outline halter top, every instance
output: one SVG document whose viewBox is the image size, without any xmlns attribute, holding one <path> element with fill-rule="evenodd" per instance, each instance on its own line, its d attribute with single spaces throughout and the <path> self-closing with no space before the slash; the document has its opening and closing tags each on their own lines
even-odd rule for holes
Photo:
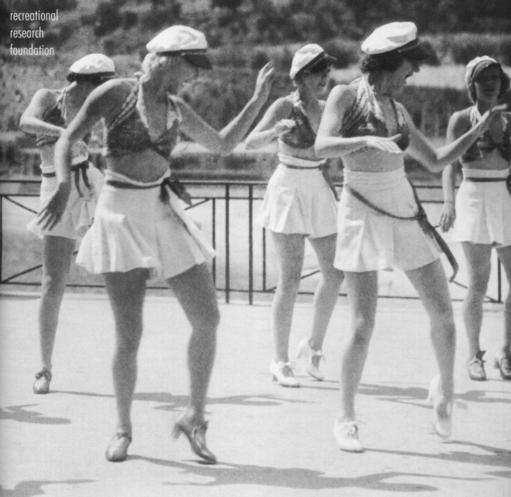
<svg viewBox="0 0 511 497">
<path fill-rule="evenodd" d="M 316 138 L 316 134 L 312 127 L 309 119 L 303 107 L 303 104 L 296 93 L 293 97 L 294 99 L 293 105 L 289 119 L 294 120 L 295 126 L 279 139 L 284 143 L 292 147 L 300 149 L 306 149 L 313 146 Z"/>
<path fill-rule="evenodd" d="M 511 161 L 511 127 L 510 116 L 507 114 L 502 114 L 503 136 L 500 142 L 495 141 L 491 134 L 487 131 L 477 139 L 465 153 L 461 156 L 461 162 L 470 162 L 485 159 L 496 149 L 506 161 Z M 472 126 L 476 125 L 481 118 L 481 116 L 476 106 L 473 106 L 470 110 L 470 121 Z"/>
<path fill-rule="evenodd" d="M 144 122 L 137 107 L 138 96 L 140 87 L 138 81 L 134 81 L 132 89 L 126 98 L 116 116 L 106 123 L 105 139 L 107 156 L 118 157 L 151 149 L 163 156 L 168 158 L 176 143 L 178 137 L 179 125 L 182 119 L 178 108 L 171 95 L 167 95 L 167 121 L 166 128 L 156 140 L 152 140 L 147 126 Z"/>
<path fill-rule="evenodd" d="M 65 127 L 65 118 L 64 99 L 66 91 L 64 88 L 60 93 L 54 106 L 51 107 L 44 112 L 42 118 L 43 121 L 56 126 Z M 36 146 L 41 147 L 47 145 L 53 145 L 58 141 L 59 137 L 57 136 L 53 136 L 38 134 L 36 137 Z"/>
<path fill-rule="evenodd" d="M 345 114 L 340 133 L 344 137 L 368 136 L 366 135 L 386 137 L 390 135 L 383 116 L 381 112 L 378 108 L 374 94 L 365 78 L 358 78 L 348 85 L 356 90 L 356 98 L 352 106 Z M 403 152 L 408 146 L 410 141 L 409 130 L 402 112 L 399 111 L 394 99 L 390 99 L 398 127 L 396 132 L 401 135 L 399 139 L 396 143 Z"/>
</svg>

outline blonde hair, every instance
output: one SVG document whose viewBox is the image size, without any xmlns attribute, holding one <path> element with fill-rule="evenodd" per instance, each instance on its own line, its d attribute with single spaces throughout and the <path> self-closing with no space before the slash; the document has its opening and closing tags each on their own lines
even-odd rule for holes
<svg viewBox="0 0 511 497">
<path fill-rule="evenodd" d="M 157 53 L 148 53 L 145 57 L 141 65 L 142 71 L 146 74 L 152 74 L 163 65 L 168 64 L 169 58 L 174 64 L 176 57 L 172 56 L 167 56 L 161 55 Z"/>
</svg>

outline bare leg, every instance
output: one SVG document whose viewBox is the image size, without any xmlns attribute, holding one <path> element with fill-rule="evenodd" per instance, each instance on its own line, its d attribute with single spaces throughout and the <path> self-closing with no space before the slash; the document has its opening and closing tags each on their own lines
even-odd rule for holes
<svg viewBox="0 0 511 497">
<path fill-rule="evenodd" d="M 289 339 L 293 314 L 293 310 L 297 293 L 299 288 L 304 255 L 304 247 L 305 243 L 303 235 L 275 233 L 270 231 L 277 254 L 279 266 L 279 278 L 272 306 L 272 322 L 275 350 L 275 361 L 287 363 L 289 360 Z"/>
<path fill-rule="evenodd" d="M 42 368 L 51 371 L 52 365 L 52 357 L 54 346 L 60 308 L 65 289 L 67 277 L 69 273 L 72 256 L 76 241 L 68 238 L 53 236 L 45 236 L 43 240 L 43 265 L 42 290 L 39 308 L 39 322 L 40 344 Z"/>
<path fill-rule="evenodd" d="M 354 404 L 355 396 L 362 374 L 368 350 L 370 340 L 374 328 L 377 298 L 377 288 L 378 276 L 376 270 L 366 272 L 345 272 L 345 278 L 347 287 L 348 301 L 350 312 L 349 333 L 341 355 L 341 374 L 340 383 L 341 405 L 338 418 L 339 422 L 349 422 L 355 420 L 355 409 Z"/>
<path fill-rule="evenodd" d="M 451 300 L 446 277 L 441 262 L 439 260 L 417 269 L 405 272 L 416 289 L 429 316 L 431 336 L 437 362 L 440 372 L 440 398 L 436 405 L 437 410 L 440 416 L 444 417 L 448 416 L 448 406 L 452 399 L 454 386 L 453 377 L 456 339 L 455 334 L 455 328 Z"/>
<path fill-rule="evenodd" d="M 344 276 L 343 272 L 334 267 L 333 262 L 335 257 L 336 241 L 336 235 L 332 235 L 326 237 L 310 239 L 309 240 L 317 256 L 319 266 L 321 274 L 321 278 L 315 292 L 314 301 L 314 309 L 312 331 L 309 341 L 310 347 L 315 350 L 321 350 L 324 339 L 332 313 L 336 303 L 340 286 Z"/>
<path fill-rule="evenodd" d="M 148 274 L 146 269 L 135 269 L 125 273 L 105 273 L 106 286 L 115 320 L 116 336 L 116 346 L 113 361 L 113 378 L 117 404 L 118 419 L 117 426 L 117 432 L 131 434 L 132 430 L 131 415 L 131 405 L 137 377 L 137 355 L 143 328 L 143 304 L 145 293 L 146 281 Z"/>
<path fill-rule="evenodd" d="M 463 313 L 464 323 L 467 335 L 469 351 L 469 360 L 475 357 L 480 350 L 480 336 L 483 314 L 483 301 L 487 290 L 491 266 L 491 245 L 464 242 L 462 245 L 467 264 L 468 280 L 468 289 L 466 297 L 463 304 Z"/>
<path fill-rule="evenodd" d="M 509 289 L 505 300 L 504 313 L 504 322 L 505 326 L 504 333 L 504 341 L 502 349 L 502 353 L 511 358 L 511 289 Z M 509 284 L 511 284 L 511 246 L 501 248 L 497 249 L 498 255 L 504 269 Z"/>
<path fill-rule="evenodd" d="M 217 304 L 216 293 L 211 275 L 205 263 L 195 266 L 183 273 L 167 281 L 178 299 L 192 327 L 192 331 L 188 348 L 188 363 L 190 379 L 190 402 L 184 417 L 193 424 L 204 421 L 204 412 L 208 387 L 216 349 L 216 332 L 219 322 L 219 313 Z"/>
</svg>

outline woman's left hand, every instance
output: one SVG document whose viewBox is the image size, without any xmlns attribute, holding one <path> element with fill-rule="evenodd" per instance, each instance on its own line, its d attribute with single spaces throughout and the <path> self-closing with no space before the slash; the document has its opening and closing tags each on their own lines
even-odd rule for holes
<svg viewBox="0 0 511 497">
<path fill-rule="evenodd" d="M 502 104 L 494 107 L 488 110 L 483 114 L 481 119 L 478 124 L 480 134 L 484 133 L 488 130 L 492 123 L 496 118 L 500 117 L 501 113 L 506 110 L 508 106 L 506 104 Z"/>
<path fill-rule="evenodd" d="M 65 210 L 70 193 L 71 187 L 70 183 L 59 183 L 58 188 L 45 206 L 39 214 L 37 224 L 40 225 L 43 230 L 51 230 L 60 220 Z"/>
<path fill-rule="evenodd" d="M 453 226 L 456 216 L 455 206 L 454 206 L 453 202 L 444 202 L 441 213 L 439 221 L 439 225 L 442 231 L 446 232 Z"/>
<path fill-rule="evenodd" d="M 259 100 L 266 101 L 269 97 L 274 78 L 274 70 L 273 65 L 270 61 L 260 69 L 257 77 L 256 82 L 254 93 L 255 98 Z"/>
</svg>

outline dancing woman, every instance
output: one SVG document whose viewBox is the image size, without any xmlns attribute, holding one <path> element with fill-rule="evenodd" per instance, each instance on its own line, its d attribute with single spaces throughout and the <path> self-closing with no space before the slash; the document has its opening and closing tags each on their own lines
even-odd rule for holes
<svg viewBox="0 0 511 497">
<path fill-rule="evenodd" d="M 487 379 L 483 357 L 486 352 L 481 350 L 480 337 L 483 314 L 483 302 L 490 276 L 492 247 L 496 250 L 508 280 L 511 281 L 511 223 L 508 216 L 511 211 L 511 184 L 509 180 L 511 160 L 511 113 L 502 113 L 501 119 L 494 121 L 491 126 L 461 157 L 457 163 L 447 166 L 443 173 L 444 203 L 440 221 L 442 229 L 446 231 L 454 224 L 452 239 L 461 243 L 468 269 L 468 290 L 463 306 L 463 318 L 468 340 L 469 356 L 466 365 L 469 377 L 473 380 L 482 381 Z M 453 114 L 449 122 L 447 139 L 452 142 L 468 129 L 478 123 L 485 112 L 494 107 L 509 88 L 509 79 L 498 61 L 488 56 L 481 56 L 467 63 L 465 80 L 472 106 Z M 504 310 L 504 344 L 495 359 L 495 364 L 504 380 L 511 380 L 511 293 L 507 294 Z M 454 189 L 456 177 L 461 165 L 463 179 L 454 203 L 455 194 Z"/>
<path fill-rule="evenodd" d="M 69 151 L 72 144 L 88 133 L 94 123 L 101 118 L 105 118 L 107 155 L 106 182 L 99 199 L 94 223 L 82 242 L 77 261 L 91 272 L 104 274 L 115 320 L 117 341 L 113 364 L 113 377 L 117 403 L 118 419 L 116 433 L 105 451 L 108 461 L 121 461 L 125 459 L 132 439 L 131 407 L 137 372 L 137 353 L 142 333 L 142 310 L 147 277 L 156 274 L 167 282 L 179 301 L 192 327 L 188 350 L 190 389 L 189 405 L 174 425 L 174 435 L 185 434 L 194 452 L 206 462 L 215 464 L 216 458 L 206 445 L 205 435 L 207 426 L 204 416 L 207 390 L 214 358 L 217 328 L 219 320 L 215 289 L 206 261 L 211 254 L 186 216 L 168 178 L 170 174 L 168 158 L 180 131 L 216 153 L 227 154 L 244 136 L 269 95 L 273 71 L 270 65 L 263 66 L 258 76 L 253 96 L 239 114 L 220 132 L 215 131 L 182 100 L 175 96 L 182 83 L 197 76 L 200 68 L 210 68 L 210 62 L 206 55 L 207 43 L 203 33 L 189 27 L 176 25 L 161 32 L 146 45 L 148 52 L 142 64 L 142 73 L 139 79 L 117 79 L 103 86 L 91 95 L 57 144 L 57 172 L 59 184 L 57 192 L 40 215 L 42 226 L 51 226 L 60 218 L 69 196 Z"/>
<path fill-rule="evenodd" d="M 257 148 L 278 139 L 279 165 L 269 181 L 258 222 L 269 231 L 276 250 L 279 267 L 279 278 L 272 308 L 272 322 L 275 350 L 275 356 L 270 365 L 270 373 L 281 386 L 298 388 L 299 384 L 289 361 L 289 342 L 294 304 L 299 287 L 304 256 L 305 242 L 307 237 L 317 255 L 321 276 L 314 300 L 314 312 L 311 336 L 301 341 L 297 355 L 306 360 L 306 371 L 314 378 L 321 381 L 325 377 L 319 368 L 324 338 L 342 279 L 342 273 L 333 267 L 336 238 L 336 193 L 330 186 L 326 162 L 316 155 L 313 147 L 324 103 L 320 98 L 325 89 L 333 59 L 318 44 L 308 44 L 299 49 L 293 57 L 290 75 L 296 88 L 290 95 L 280 98 L 271 105 L 259 123 L 246 140 L 246 148 Z"/>
<path fill-rule="evenodd" d="M 36 219 L 27 227 L 43 239 L 42 287 L 39 308 L 39 328 L 41 359 L 41 369 L 37 372 L 33 386 L 33 391 L 38 394 L 45 394 L 49 392 L 52 375 L 52 359 L 59 313 L 69 271 L 73 252 L 77 241 L 91 224 L 97 198 L 102 182 L 102 174 L 93 167 L 89 167 L 88 150 L 84 142 L 80 141 L 73 146 L 71 163 L 74 179 L 70 187 L 69 202 L 58 223 L 48 229 L 41 230 Z M 89 94 L 98 86 L 113 76 L 115 70 L 113 60 L 101 54 L 89 54 L 71 65 L 67 78 L 70 84 L 61 90 L 51 89 L 41 89 L 35 94 L 20 120 L 20 128 L 25 132 L 36 135 L 36 144 L 40 152 L 42 177 L 40 197 L 41 206 L 45 205 L 57 189 L 57 181 L 55 171 L 55 144 L 67 125 L 75 115 Z"/>
<path fill-rule="evenodd" d="M 440 373 L 430 384 L 430 395 L 433 405 L 433 425 L 439 436 L 448 437 L 451 430 L 455 329 L 448 285 L 439 257 L 439 250 L 433 239 L 435 234 L 423 216 L 404 171 L 403 159 L 406 152 L 435 173 L 464 152 L 485 130 L 498 112 L 487 112 L 479 122 L 450 144 L 435 150 L 416 127 L 405 108 L 393 99 L 428 54 L 418 40 L 416 25 L 410 22 L 397 22 L 378 27 L 363 43 L 362 50 L 366 55 L 361 64 L 362 76 L 349 85 L 337 85 L 328 96 L 316 143 L 316 152 L 323 157 L 343 157 L 345 185 L 339 206 L 338 236 L 335 266 L 345 272 L 350 312 L 350 335 L 342 355 L 341 378 L 341 408 L 334 427 L 334 434 L 340 449 L 357 452 L 364 450 L 358 434 L 354 403 L 355 395 L 362 373 L 374 324 L 376 311 L 378 270 L 394 267 L 402 269 L 416 289 L 429 315 L 432 342 Z"/>
</svg>

